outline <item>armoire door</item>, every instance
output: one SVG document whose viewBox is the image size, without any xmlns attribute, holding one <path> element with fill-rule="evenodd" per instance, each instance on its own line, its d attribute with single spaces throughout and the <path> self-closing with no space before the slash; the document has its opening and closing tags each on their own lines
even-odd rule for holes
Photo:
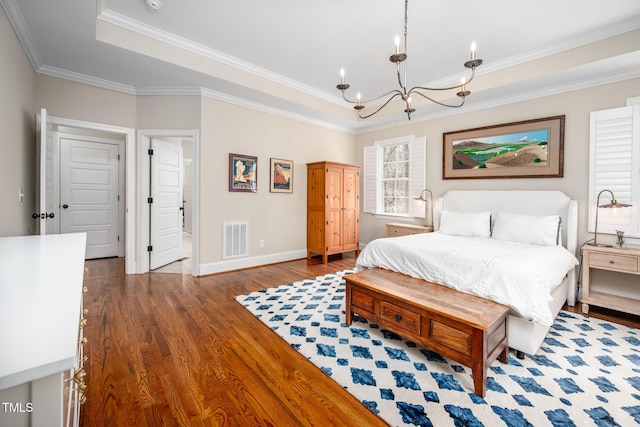
<svg viewBox="0 0 640 427">
<path fill-rule="evenodd" d="M 326 186 L 326 205 L 327 221 L 326 236 L 327 252 L 331 253 L 335 251 L 341 251 L 343 247 L 343 167 L 327 167 Z"/>
<path fill-rule="evenodd" d="M 359 174 L 357 169 L 349 168 L 345 168 L 343 172 L 343 219 L 342 244 L 344 250 L 356 250 L 359 246 L 359 229 L 358 225 L 359 219 Z"/>
</svg>

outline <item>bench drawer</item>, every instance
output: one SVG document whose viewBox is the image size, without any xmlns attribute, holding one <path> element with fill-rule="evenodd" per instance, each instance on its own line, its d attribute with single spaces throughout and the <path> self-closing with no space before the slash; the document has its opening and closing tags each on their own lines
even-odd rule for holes
<svg viewBox="0 0 640 427">
<path fill-rule="evenodd" d="M 375 304 L 376 298 L 372 295 L 368 293 L 362 292 L 355 288 L 352 292 L 351 301 L 352 305 L 373 314 L 375 311 Z"/>
<path fill-rule="evenodd" d="M 421 331 L 421 316 L 420 314 L 395 305 L 386 301 L 381 301 L 380 310 L 380 322 L 385 325 L 396 328 L 414 335 L 420 335 Z"/>
<path fill-rule="evenodd" d="M 452 349 L 463 356 L 471 356 L 472 342 L 471 333 L 466 331 L 465 328 L 457 328 L 430 318 L 429 338 L 428 338 L 434 342 L 438 343 Z"/>
</svg>

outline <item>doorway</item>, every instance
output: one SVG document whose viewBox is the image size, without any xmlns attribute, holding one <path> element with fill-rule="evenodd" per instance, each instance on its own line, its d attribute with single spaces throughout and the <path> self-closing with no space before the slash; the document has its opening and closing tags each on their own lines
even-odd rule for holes
<svg viewBox="0 0 640 427">
<path fill-rule="evenodd" d="M 120 201 L 122 193 L 124 197 L 124 186 L 120 177 L 120 153 L 122 141 L 113 140 L 83 135 L 56 133 L 56 137 L 60 160 L 59 175 L 59 221 L 60 233 L 86 232 L 87 236 L 86 259 L 113 257 L 125 254 L 120 249 L 120 236 L 125 233 L 121 222 L 124 216 L 123 205 Z"/>
<path fill-rule="evenodd" d="M 118 141 L 120 160 L 118 181 L 119 185 L 120 207 L 118 217 L 118 256 L 125 257 L 125 274 L 135 274 L 138 268 L 136 234 L 135 185 L 135 133 L 133 129 L 78 120 L 49 116 L 43 107 L 36 116 L 36 131 L 37 135 L 36 154 L 36 208 L 33 216 L 35 221 L 35 233 L 40 234 L 60 234 L 60 212 L 64 203 L 60 202 L 60 186 L 54 182 L 60 174 L 59 143 L 58 134 L 72 134 L 76 136 L 102 138 Z"/>
<path fill-rule="evenodd" d="M 139 192 L 143 197 L 138 198 L 141 224 L 139 231 L 140 242 L 149 242 L 148 246 L 141 247 L 140 259 L 146 262 L 141 266 L 144 271 L 165 272 L 199 276 L 197 220 L 198 204 L 197 160 L 199 155 L 198 130 L 138 130 L 138 167 L 140 180 Z M 154 261 L 156 249 L 172 255 L 159 262 Z M 163 194 L 162 202 L 165 216 L 161 217 L 159 194 Z M 180 174 L 180 182 L 173 179 Z M 163 160 L 156 156 L 162 152 Z M 163 246 L 158 247 L 155 242 L 160 242 Z M 177 252 L 177 246 L 181 246 L 180 253 Z M 162 188 L 157 188 L 157 184 L 162 184 Z M 176 154 L 180 150 L 182 154 Z M 159 175 L 164 174 L 164 178 Z"/>
</svg>

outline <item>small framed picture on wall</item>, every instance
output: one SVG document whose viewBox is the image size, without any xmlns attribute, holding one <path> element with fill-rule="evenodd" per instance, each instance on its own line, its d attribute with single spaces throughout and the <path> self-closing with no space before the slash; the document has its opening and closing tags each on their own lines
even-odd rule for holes
<svg viewBox="0 0 640 427">
<path fill-rule="evenodd" d="M 230 153 L 229 156 L 229 192 L 257 192 L 257 157 Z"/>
<path fill-rule="evenodd" d="M 270 174 L 271 180 L 270 191 L 277 193 L 293 193 L 293 170 L 294 166 L 293 161 L 271 158 L 270 167 Z"/>
</svg>

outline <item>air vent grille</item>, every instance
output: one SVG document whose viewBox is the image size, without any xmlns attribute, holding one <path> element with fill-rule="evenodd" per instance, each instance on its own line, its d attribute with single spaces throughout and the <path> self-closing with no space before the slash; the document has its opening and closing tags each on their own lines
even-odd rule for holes
<svg viewBox="0 0 640 427">
<path fill-rule="evenodd" d="M 225 221 L 223 224 L 223 258 L 226 259 L 248 256 L 248 222 L 244 221 Z"/>
</svg>

